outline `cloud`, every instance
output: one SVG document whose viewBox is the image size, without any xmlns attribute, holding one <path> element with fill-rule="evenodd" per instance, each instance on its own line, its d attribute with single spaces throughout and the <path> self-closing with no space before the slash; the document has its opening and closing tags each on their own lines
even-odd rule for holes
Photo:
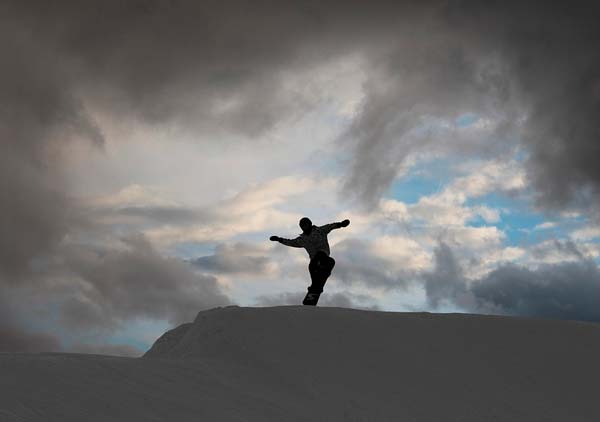
<svg viewBox="0 0 600 422">
<path fill-rule="evenodd" d="M 11 302 L 13 298 L 2 296 L 0 299 L 0 352 L 37 352 L 60 351 L 63 349 L 60 341 L 55 335 L 42 332 L 34 332 L 15 317 L 13 309 L 16 305 Z"/>
<path fill-rule="evenodd" d="M 435 309 L 444 301 L 450 300 L 464 306 L 464 301 L 469 298 L 462 271 L 449 246 L 441 242 L 434 252 L 434 259 L 435 265 L 433 271 L 423 275 L 428 304 Z"/>
<path fill-rule="evenodd" d="M 147 186 L 136 184 L 131 184 L 121 189 L 114 194 L 102 196 L 88 200 L 88 205 L 95 208 L 105 209 L 142 208 L 154 207 L 161 208 L 177 207 L 179 203 L 173 199 L 167 198 L 168 194 L 165 190 L 157 187 Z"/>
<path fill-rule="evenodd" d="M 196 210 L 181 206 L 168 206 L 164 207 L 156 206 L 139 207 L 134 206 L 115 209 L 98 209 L 90 210 L 90 216 L 95 217 L 95 222 L 102 222 L 108 225 L 114 225 L 118 224 L 136 226 L 142 228 L 150 226 L 165 225 L 179 225 L 188 226 L 198 222 L 210 220 L 213 216 L 201 210 Z"/>
<path fill-rule="evenodd" d="M 600 60 L 598 45 L 598 28 L 593 19 L 598 7 L 587 2 L 566 10 L 562 5 L 533 2 L 505 5 L 465 1 L 458 3 L 425 2 L 426 19 L 412 19 L 401 23 L 379 47 L 371 51 L 371 70 L 365 86 L 365 99 L 359 114 L 342 140 L 352 148 L 353 155 L 345 192 L 372 206 L 404 167 L 419 154 L 440 152 L 474 155 L 505 154 L 521 142 L 528 156 L 526 164 L 527 174 L 537 192 L 538 203 L 546 207 L 563 207 L 572 203 L 582 205 L 597 200 L 600 174 L 594 159 L 599 117 L 600 80 L 595 70 Z M 450 123 L 465 113 L 475 113 L 489 120 L 492 127 L 473 139 L 464 138 Z M 448 122 L 440 127 L 435 119 Z"/>
<path fill-rule="evenodd" d="M 419 267 L 423 258 L 419 256 L 414 257 L 415 262 L 411 262 L 411 256 L 402 256 L 407 265 L 395 265 L 394 256 L 380 256 L 375 253 L 371 242 L 359 239 L 350 238 L 337 243 L 333 255 L 336 260 L 336 265 L 332 274 L 334 278 L 342 283 L 351 285 L 356 284 L 366 285 L 372 288 L 394 289 L 399 288 L 406 288 L 411 282 L 411 275 L 414 274 L 414 269 Z"/>
<path fill-rule="evenodd" d="M 479 216 L 487 222 L 498 222 L 500 214 L 499 210 L 493 209 L 483 206 L 466 207 L 467 200 L 480 197 L 490 193 L 515 193 L 523 190 L 525 186 L 524 177 L 524 171 L 520 164 L 511 160 L 504 161 L 492 160 L 487 160 L 474 166 L 464 166 L 463 171 L 468 173 L 456 178 L 441 191 L 427 196 L 422 196 L 417 203 L 409 206 L 409 210 L 413 219 L 420 219 L 435 225 L 447 225 L 452 226 L 463 225 L 468 221 L 473 220 Z"/>
<path fill-rule="evenodd" d="M 323 52 L 311 59 L 308 54 L 303 61 L 295 58 L 306 43 L 319 38 L 304 32 L 305 25 L 313 19 L 300 10 L 280 8 L 279 19 L 273 19 L 270 5 L 260 3 L 249 9 L 237 2 L 217 6 L 189 1 L 177 1 L 167 4 L 145 1 L 134 4 L 96 4 L 65 1 L 50 9 L 37 5 L 7 4 L 3 9 L 4 21 L 15 32 L 35 28 L 32 38 L 19 47 L 29 59 L 47 52 L 56 59 L 44 64 L 51 71 L 58 69 L 65 73 L 54 76 L 65 90 L 66 95 L 80 95 L 92 108 L 158 124 L 175 120 L 185 126 L 194 126 L 203 131 L 222 131 L 258 135 L 284 118 L 304 108 L 310 99 L 285 76 L 292 64 L 298 72 L 318 58 L 324 58 Z M 11 36 L 7 42 L 14 42 Z"/>
<path fill-rule="evenodd" d="M 166 4 L 147 2 L 123 5 L 63 1 L 52 10 L 33 4 L 8 3 L 3 7 L 4 49 L 21 53 L 2 70 L 27 85 L 26 95 L 6 84 L 15 95 L 6 98 L 15 112 L 22 103 L 28 115 L 32 104 L 50 125 L 67 126 L 98 141 L 102 136 L 86 109 L 159 124 L 176 121 L 180 127 L 196 127 L 198 132 L 224 131 L 256 136 L 321 101 L 318 87 L 306 88 L 312 69 L 331 59 L 355 55 L 365 67 L 364 98 L 342 140 L 352 151 L 345 193 L 353 193 L 372 206 L 406 163 L 421 154 L 461 152 L 488 155 L 508 152 L 520 136 L 529 155 L 527 171 L 545 205 L 563 204 L 572 199 L 585 199 L 586 188 L 595 195 L 598 179 L 593 151 L 598 110 L 599 80 L 594 71 L 599 58 L 593 5 L 587 4 L 563 10 L 563 5 L 540 2 L 502 6 L 469 1 L 454 3 L 434 0 L 416 3 L 412 1 L 381 1 L 371 8 L 360 2 L 282 5 L 259 2 L 249 9 L 236 0 L 218 6 L 180 0 Z M 478 116 L 477 124 L 462 127 L 453 122 L 467 112 Z"/>
<path fill-rule="evenodd" d="M 127 3 L 64 1 L 50 7 L 36 2 L 4 2 L 0 7 L 0 181 L 0 288 L 3 293 L 26 287 L 57 299 L 66 324 L 83 327 L 108 327 L 138 316 L 179 321 L 195 308 L 227 301 L 212 277 L 196 274 L 187 265 L 159 254 L 147 239 L 159 245 L 198 239 L 221 241 L 241 232 L 296 225 L 298 215 L 268 208 L 285 203 L 286 190 L 307 187 L 296 180 L 279 181 L 272 186 L 241 193 L 220 204 L 229 221 L 173 204 L 151 201 L 152 193 L 132 189 L 97 213 L 73 199 L 63 165 L 77 145 L 91 145 L 101 151 L 105 143 L 106 121 L 123 121 L 134 130 L 137 124 L 183 129 L 219 146 L 227 136 L 256 139 L 325 100 L 319 86 L 312 83 L 315 70 L 329 61 L 356 55 L 365 75 L 362 103 L 343 114 L 351 121 L 339 144 L 348 155 L 344 194 L 357 197 L 364 203 L 375 204 L 394 178 L 420 159 L 452 153 L 506 157 L 522 139 L 526 173 L 537 190 L 539 203 L 549 208 L 597 203 L 600 175 L 596 159 L 600 87 L 598 76 L 598 28 L 594 7 L 539 3 L 502 5 L 437 1 L 328 2 L 316 4 L 275 5 L 270 2 L 209 4 L 189 1 Z M 420 213 L 423 219 L 462 223 L 474 214 L 457 203 L 431 197 Z M 375 257 L 359 277 L 376 276 L 382 286 L 399 282 L 394 276 L 379 268 Z M 123 224 L 137 224 L 146 237 L 117 241 Z M 479 115 L 478 125 L 458 127 L 453 122 L 466 112 Z M 453 194 L 481 192 L 481 183 L 472 179 Z M 500 234 L 466 229 L 460 233 L 496 241 Z M 397 205 L 387 215 L 419 214 L 418 209 Z M 478 213 L 493 222 L 495 215 L 480 209 Z"/>
<path fill-rule="evenodd" d="M 16 282 L 27 278 L 32 258 L 50 254 L 77 222 L 74 217 L 87 219 L 70 197 L 62 165 L 71 145 L 88 142 L 100 147 L 104 144 L 103 131 L 95 117 L 112 116 L 135 125 L 137 121 L 158 125 L 177 121 L 180 127 L 203 127 L 206 133 L 225 131 L 255 136 L 306 106 L 307 97 L 294 84 L 302 85 L 305 78 L 291 84 L 284 70 L 290 67 L 290 58 L 297 54 L 295 34 L 304 32 L 306 18 L 302 14 L 284 13 L 289 21 L 269 23 L 263 5 L 239 16 L 227 7 L 211 7 L 195 2 L 179 1 L 166 5 L 150 2 L 122 5 L 65 1 L 49 9 L 40 4 L 4 3 L 1 8 L 0 50 L 4 52 L 0 68 L 0 137 L 2 144 L 0 171 L 3 228 L 0 249 L 0 272 L 3 282 Z M 130 218 L 162 219 L 186 217 L 167 210 L 127 209 Z M 306 66 L 298 64 L 292 68 L 301 72 Z M 258 50 L 268 54 L 254 54 Z"/>
<path fill-rule="evenodd" d="M 532 229 L 535 230 L 545 230 L 557 227 L 557 223 L 556 222 L 552 222 L 548 221 L 540 224 L 538 224 Z"/>
<path fill-rule="evenodd" d="M 472 292 L 481 303 L 480 307 L 490 306 L 507 314 L 538 317 L 594 321 L 600 321 L 600 273 L 596 265 L 591 262 L 571 262 L 544 266 L 535 270 L 514 266 L 507 266 L 499 268 L 491 273 L 472 288 Z"/>
<path fill-rule="evenodd" d="M 600 226 L 588 226 L 580 229 L 574 230 L 571 234 L 572 238 L 578 240 L 589 240 L 596 239 L 600 238 Z"/>
<path fill-rule="evenodd" d="M 62 347 L 59 340 L 53 336 L 45 333 L 28 333 L 20 325 L 13 325 L 7 326 L 4 321 L 0 326 L 0 352 L 53 352 L 62 351 Z"/>
<path fill-rule="evenodd" d="M 218 274 L 234 274 L 259 275 L 268 273 L 273 267 L 268 256 L 268 250 L 264 247 L 259 246 L 245 242 L 238 242 L 231 244 L 219 244 L 215 249 L 215 253 L 211 255 L 200 257 L 189 262 L 201 270 Z"/>
<path fill-rule="evenodd" d="M 120 231 L 128 233 L 141 232 L 156 245 L 165 250 L 178 243 L 189 242 L 224 242 L 237 235 L 250 233 L 297 230 L 302 209 L 306 209 L 314 219 L 326 214 L 335 202 L 336 179 L 331 177 L 306 176 L 297 175 L 278 177 L 259 183 L 248 183 L 242 189 L 204 207 L 199 207 L 176 203 L 168 204 L 172 192 L 154 192 L 151 199 L 144 195 L 124 195 L 123 192 L 147 192 L 151 190 L 144 186 L 127 187 L 113 195 L 82 201 L 88 216 L 98 225 L 104 225 L 108 229 L 118 226 Z M 318 209 L 313 208 L 316 202 L 320 205 Z"/>
<path fill-rule="evenodd" d="M 534 269 L 512 264 L 502 265 L 480 279 L 467 281 L 451 249 L 446 244 L 440 244 L 435 253 L 435 266 L 431 272 L 424 274 L 425 287 L 428 301 L 434 308 L 444 304 L 452 304 L 469 312 L 496 313 L 532 317 L 553 318 L 592 321 L 600 321 L 600 271 L 593 261 L 582 258 L 576 261 L 544 264 Z"/>
<path fill-rule="evenodd" d="M 216 279 L 211 276 L 195 273 L 190 265 L 174 258 L 162 257 L 142 235 L 122 239 L 122 248 L 98 249 L 73 245 L 66 253 L 68 270 L 75 276 L 75 282 L 69 287 L 73 292 L 66 292 L 61 310 L 63 325 L 77 330 L 104 329 L 113 329 L 129 319 L 142 318 L 168 321 L 174 325 L 191 320 L 199 310 L 230 304 L 229 300 L 221 291 Z"/>
<path fill-rule="evenodd" d="M 3 295 L 0 335 L 3 349 L 14 351 L 66 351 L 90 353 L 105 353 L 132 356 L 141 353 L 126 345 L 115 345 L 108 341 L 111 335 L 135 321 L 167 321 L 171 326 L 190 320 L 201 310 L 231 303 L 215 277 L 197 272 L 189 263 L 160 254 L 142 234 L 130 235 L 117 240 L 114 233 L 101 237 L 93 226 L 90 232 L 80 233 L 79 237 L 91 236 L 94 242 L 80 243 L 74 238 L 59 244 L 55 254 L 35 263 L 26 283 L 18 285 L 0 285 Z"/>
<path fill-rule="evenodd" d="M 528 253 L 530 261 L 534 263 L 556 263 L 570 261 L 579 261 L 586 258 L 585 254 L 580 250 L 577 244 L 569 240 L 565 241 L 562 241 L 555 239 L 541 242 L 529 248 Z"/>
</svg>

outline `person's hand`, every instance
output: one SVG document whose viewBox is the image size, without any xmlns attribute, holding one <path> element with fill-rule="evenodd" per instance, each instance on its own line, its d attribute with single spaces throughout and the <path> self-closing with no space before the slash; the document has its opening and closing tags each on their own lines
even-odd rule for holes
<svg viewBox="0 0 600 422">
<path fill-rule="evenodd" d="M 271 236 L 270 239 L 272 241 L 279 241 L 280 238 L 277 236 Z"/>
<path fill-rule="evenodd" d="M 341 224 L 342 227 L 346 227 L 350 224 L 350 220 L 346 219 L 342 221 Z"/>
</svg>

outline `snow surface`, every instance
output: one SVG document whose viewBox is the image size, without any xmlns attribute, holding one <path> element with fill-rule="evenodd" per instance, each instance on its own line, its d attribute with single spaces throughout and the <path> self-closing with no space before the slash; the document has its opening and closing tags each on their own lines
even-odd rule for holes
<svg viewBox="0 0 600 422">
<path fill-rule="evenodd" d="M 398 313 L 296 306 L 267 308 L 223 307 L 199 313 L 195 321 L 165 333 L 141 359 L 79 354 L 0 354 L 0 421 L 364 421 L 600 421 L 600 409 L 597 390 L 600 372 L 600 325 L 589 323 L 459 314 Z"/>
</svg>

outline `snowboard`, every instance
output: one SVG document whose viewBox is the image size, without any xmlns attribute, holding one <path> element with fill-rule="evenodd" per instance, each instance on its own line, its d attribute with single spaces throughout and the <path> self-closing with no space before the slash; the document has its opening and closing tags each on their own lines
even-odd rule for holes
<svg viewBox="0 0 600 422">
<path fill-rule="evenodd" d="M 317 306 L 317 301 L 318 303 L 320 296 L 321 298 L 321 293 L 308 292 L 304 298 L 302 302 L 303 305 L 312 306 Z"/>
<path fill-rule="evenodd" d="M 307 293 L 302 303 L 303 305 L 312 306 L 316 306 L 320 297 L 320 293 L 316 293 L 308 292 Z"/>
</svg>

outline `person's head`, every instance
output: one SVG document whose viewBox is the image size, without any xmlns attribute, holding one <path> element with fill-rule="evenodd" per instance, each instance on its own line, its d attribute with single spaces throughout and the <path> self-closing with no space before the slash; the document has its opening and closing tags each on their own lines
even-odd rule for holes
<svg viewBox="0 0 600 422">
<path fill-rule="evenodd" d="M 299 221 L 299 225 L 303 232 L 309 232 L 312 227 L 312 222 L 309 218 L 305 217 L 304 217 Z"/>
</svg>

